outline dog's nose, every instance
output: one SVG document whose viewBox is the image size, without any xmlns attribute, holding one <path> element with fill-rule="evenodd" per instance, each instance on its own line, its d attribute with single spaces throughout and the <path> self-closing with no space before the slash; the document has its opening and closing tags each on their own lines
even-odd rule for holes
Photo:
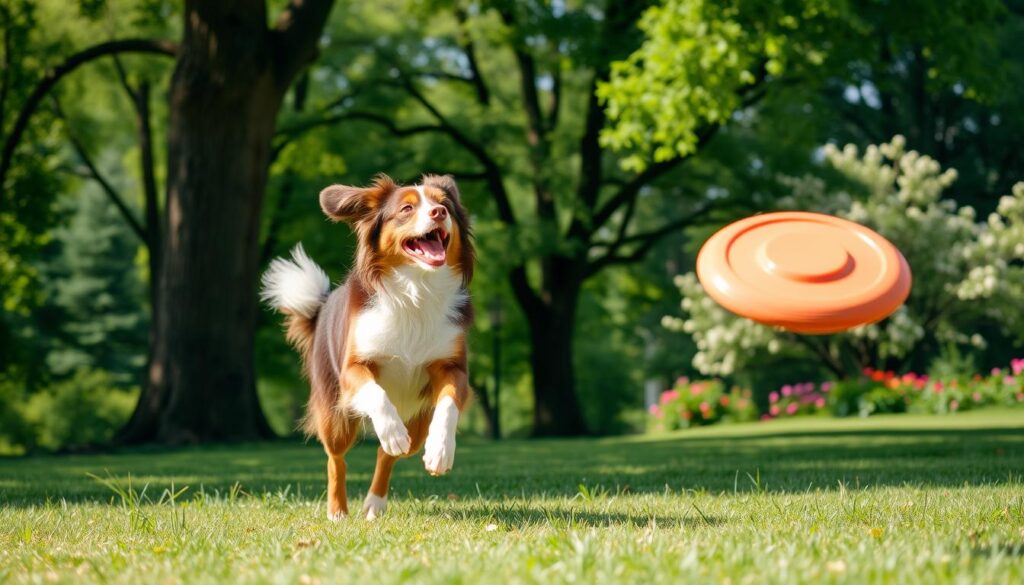
<svg viewBox="0 0 1024 585">
<path fill-rule="evenodd" d="M 437 221 L 442 221 L 447 218 L 448 213 L 446 207 L 438 205 L 432 208 L 429 214 L 429 217 Z"/>
</svg>

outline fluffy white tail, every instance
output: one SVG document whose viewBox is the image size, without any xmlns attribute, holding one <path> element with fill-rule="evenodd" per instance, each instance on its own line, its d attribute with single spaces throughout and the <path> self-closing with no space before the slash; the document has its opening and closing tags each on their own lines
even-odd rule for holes
<svg viewBox="0 0 1024 585">
<path fill-rule="evenodd" d="M 261 299 L 277 310 L 310 319 L 315 319 L 330 290 L 330 281 L 326 274 L 304 251 L 300 243 L 292 249 L 291 259 L 281 258 L 274 259 L 262 277 Z"/>
</svg>

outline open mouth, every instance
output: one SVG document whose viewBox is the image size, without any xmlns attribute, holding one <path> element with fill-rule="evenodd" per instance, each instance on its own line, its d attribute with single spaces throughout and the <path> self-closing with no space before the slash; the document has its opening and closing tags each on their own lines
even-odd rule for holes
<svg viewBox="0 0 1024 585">
<path fill-rule="evenodd" d="M 438 228 L 422 236 L 405 240 L 402 245 L 404 251 L 415 259 L 434 267 L 439 267 L 445 264 L 446 258 L 446 250 L 450 236 L 444 229 Z"/>
</svg>

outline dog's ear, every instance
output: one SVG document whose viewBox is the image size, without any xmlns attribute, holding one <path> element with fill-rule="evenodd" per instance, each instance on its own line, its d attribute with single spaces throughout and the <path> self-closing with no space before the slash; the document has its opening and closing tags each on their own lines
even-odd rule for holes
<svg viewBox="0 0 1024 585">
<path fill-rule="evenodd" d="M 462 205 L 461 196 L 457 185 L 453 176 L 449 174 L 444 175 L 424 175 L 422 181 L 423 186 L 431 186 L 439 189 L 445 192 L 447 196 L 460 206 Z"/>
<path fill-rule="evenodd" d="M 357 187 L 342 185 L 332 185 L 322 190 L 319 196 L 320 205 L 324 213 L 333 220 L 354 223 L 370 217 L 380 206 L 382 202 L 397 186 L 387 175 L 381 174 L 376 177 L 373 185 L 368 187 Z"/>
</svg>

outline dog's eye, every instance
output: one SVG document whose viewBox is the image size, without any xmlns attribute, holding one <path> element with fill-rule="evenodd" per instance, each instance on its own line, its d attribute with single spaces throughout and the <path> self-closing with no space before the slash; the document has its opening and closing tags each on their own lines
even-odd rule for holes
<svg viewBox="0 0 1024 585">
<path fill-rule="evenodd" d="M 408 204 L 401 208 L 401 213 L 409 213 L 409 212 L 413 211 L 414 207 L 412 205 Z"/>
</svg>

